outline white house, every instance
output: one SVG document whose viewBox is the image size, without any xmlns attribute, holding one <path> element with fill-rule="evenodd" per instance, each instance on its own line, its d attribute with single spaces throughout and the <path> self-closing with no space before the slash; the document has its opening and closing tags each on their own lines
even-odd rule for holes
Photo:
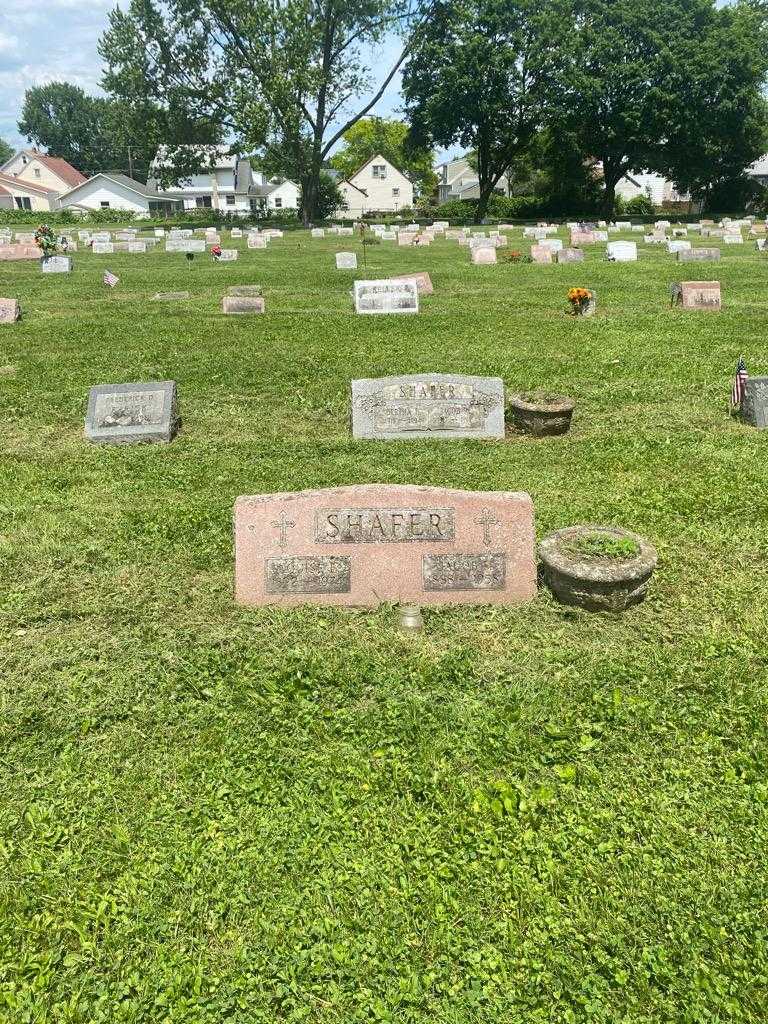
<svg viewBox="0 0 768 1024">
<path fill-rule="evenodd" d="M 0 166 L 0 184 L 5 192 L 11 196 L 12 206 L 18 209 L 49 211 L 59 209 L 59 196 L 87 179 L 63 158 L 53 157 L 30 149 L 20 151 Z"/>
<path fill-rule="evenodd" d="M 460 157 L 445 162 L 437 166 L 435 170 L 438 177 L 438 205 L 456 199 L 478 199 L 480 194 L 478 173 L 471 167 L 467 157 Z M 502 176 L 495 187 L 505 195 L 509 193 L 509 180 L 506 174 Z"/>
<path fill-rule="evenodd" d="M 377 154 L 365 163 L 355 174 L 337 183 L 344 200 L 344 206 L 335 213 L 335 217 L 359 217 L 368 212 L 396 212 L 401 209 L 412 207 L 414 192 L 412 182 L 381 154 Z"/>
<path fill-rule="evenodd" d="M 616 194 L 628 201 L 640 195 L 647 196 L 655 206 L 661 206 L 665 203 L 689 202 L 690 195 L 678 193 L 673 183 L 669 181 L 659 174 L 651 172 L 640 172 L 630 171 L 619 182 L 616 187 Z"/>
<path fill-rule="evenodd" d="M 181 201 L 170 197 L 125 175 L 116 172 L 102 173 L 96 175 L 62 194 L 59 200 L 61 207 L 86 211 L 104 209 L 122 210 L 133 214 L 172 211 L 179 208 Z"/>
<path fill-rule="evenodd" d="M 768 155 L 764 155 L 748 167 L 745 172 L 748 177 L 757 184 L 763 187 L 768 186 Z"/>
<path fill-rule="evenodd" d="M 261 172 L 253 170 L 249 160 L 235 155 L 220 147 L 199 147 L 201 169 L 182 180 L 179 185 L 164 190 L 159 183 L 159 172 L 169 161 L 169 149 L 161 146 L 152 164 L 148 186 L 171 199 L 181 200 L 184 210 L 207 209 L 245 215 L 257 212 L 298 208 L 299 186 L 285 179 L 267 180 Z"/>
</svg>

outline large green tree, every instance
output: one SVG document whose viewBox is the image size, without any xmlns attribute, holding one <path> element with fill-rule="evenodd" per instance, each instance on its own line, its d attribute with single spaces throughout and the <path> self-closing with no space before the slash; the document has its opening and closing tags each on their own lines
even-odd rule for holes
<svg viewBox="0 0 768 1024">
<path fill-rule="evenodd" d="M 110 105 L 108 99 L 89 96 L 78 86 L 65 82 L 54 82 L 27 90 L 18 126 L 19 130 L 30 142 L 56 156 L 62 157 L 87 176 L 109 168 L 122 168 L 127 159 L 127 153 L 116 153 L 113 140 L 108 129 Z"/>
<path fill-rule="evenodd" d="M 107 65 L 103 83 L 108 92 L 130 106 L 151 95 L 167 113 L 170 127 L 181 122 L 180 111 L 193 122 L 206 122 L 241 152 L 263 151 L 265 169 L 292 178 L 300 184 L 304 222 L 315 215 L 321 168 L 336 142 L 375 106 L 410 50 L 427 15 L 426 0 L 247 0 L 130 0 L 125 9 L 116 8 L 109 16 L 109 27 L 99 46 Z M 403 33 L 402 49 L 375 89 L 363 55 L 365 48 L 380 42 L 393 30 Z M 173 147 L 189 141 L 170 130 L 166 142 Z M 182 173 L 178 158 L 185 150 L 174 150 L 172 172 Z"/>
<path fill-rule="evenodd" d="M 761 113 L 760 86 L 765 74 L 764 59 L 756 53 L 765 40 L 746 40 L 747 16 L 718 11 L 713 0 L 573 0 L 569 44 L 551 84 L 559 129 L 578 139 L 584 157 L 596 157 L 602 164 L 604 184 L 603 209 L 608 216 L 613 212 L 616 186 L 628 170 L 656 170 L 685 187 L 707 178 L 717 167 L 749 162 L 760 134 L 754 126 Z M 750 23 L 758 31 L 760 21 L 754 16 Z"/>
<path fill-rule="evenodd" d="M 546 113 L 548 82 L 553 61 L 563 35 L 563 21 L 558 15 L 561 0 L 440 0 L 424 34 L 403 70 L 403 88 L 413 144 L 437 144 L 447 147 L 457 144 L 474 151 L 480 192 L 476 213 L 478 221 L 484 216 L 494 188 L 509 166 L 528 150 Z"/>
<path fill-rule="evenodd" d="M 347 179 L 370 159 L 380 153 L 396 167 L 412 180 L 422 194 L 430 194 L 438 182 L 433 165 L 433 150 L 427 146 L 413 146 L 409 144 L 409 129 L 406 123 L 399 120 L 375 116 L 361 119 L 343 135 L 343 147 L 331 157 L 331 166 Z"/>
<path fill-rule="evenodd" d="M 14 155 L 14 149 L 4 140 L 0 137 L 0 165 L 4 163 Z"/>
</svg>

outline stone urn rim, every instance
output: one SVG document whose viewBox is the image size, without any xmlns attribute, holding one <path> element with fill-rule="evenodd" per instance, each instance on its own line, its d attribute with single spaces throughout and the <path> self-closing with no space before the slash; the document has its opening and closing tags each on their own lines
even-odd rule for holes
<svg viewBox="0 0 768 1024">
<path fill-rule="evenodd" d="M 541 412 L 547 414 L 556 414 L 573 412 L 576 404 L 576 400 L 568 396 L 557 394 L 549 394 L 545 392 L 522 392 L 512 394 L 509 398 L 510 405 L 528 412 Z"/>
<path fill-rule="evenodd" d="M 656 567 L 658 560 L 656 548 L 638 534 L 619 527 L 586 524 L 567 527 L 553 532 L 543 538 L 538 547 L 539 558 L 548 567 L 568 578 L 606 584 L 624 582 L 648 577 Z M 566 543 L 593 533 L 605 534 L 621 540 L 632 540 L 639 546 L 639 552 L 630 558 L 597 558 L 578 554 L 567 549 Z"/>
</svg>

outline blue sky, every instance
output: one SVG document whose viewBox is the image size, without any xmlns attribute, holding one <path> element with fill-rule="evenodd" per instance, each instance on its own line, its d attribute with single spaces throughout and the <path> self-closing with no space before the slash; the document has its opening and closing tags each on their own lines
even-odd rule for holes
<svg viewBox="0 0 768 1024">
<path fill-rule="evenodd" d="M 96 93 L 101 75 L 101 61 L 97 52 L 98 39 L 106 27 L 108 13 L 116 4 L 116 0 L 0 0 L 0 136 L 16 148 L 27 144 L 18 133 L 17 124 L 25 91 L 32 86 L 55 81 L 67 81 L 78 85 L 88 92 Z M 398 76 L 374 111 L 381 114 L 394 113 L 400 104 Z M 377 51 L 376 61 L 383 77 L 397 52 L 396 40 Z"/>
</svg>

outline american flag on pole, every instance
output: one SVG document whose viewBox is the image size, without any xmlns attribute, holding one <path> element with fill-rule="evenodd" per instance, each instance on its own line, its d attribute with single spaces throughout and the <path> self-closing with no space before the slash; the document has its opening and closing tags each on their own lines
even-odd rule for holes
<svg viewBox="0 0 768 1024">
<path fill-rule="evenodd" d="M 740 406 L 743 399 L 745 386 L 748 376 L 746 365 L 743 357 L 740 357 L 737 366 L 732 389 L 731 398 L 731 407 L 735 408 Z"/>
<path fill-rule="evenodd" d="M 104 272 L 103 279 L 103 283 L 109 287 L 114 288 L 119 282 L 119 278 L 108 270 Z"/>
</svg>

